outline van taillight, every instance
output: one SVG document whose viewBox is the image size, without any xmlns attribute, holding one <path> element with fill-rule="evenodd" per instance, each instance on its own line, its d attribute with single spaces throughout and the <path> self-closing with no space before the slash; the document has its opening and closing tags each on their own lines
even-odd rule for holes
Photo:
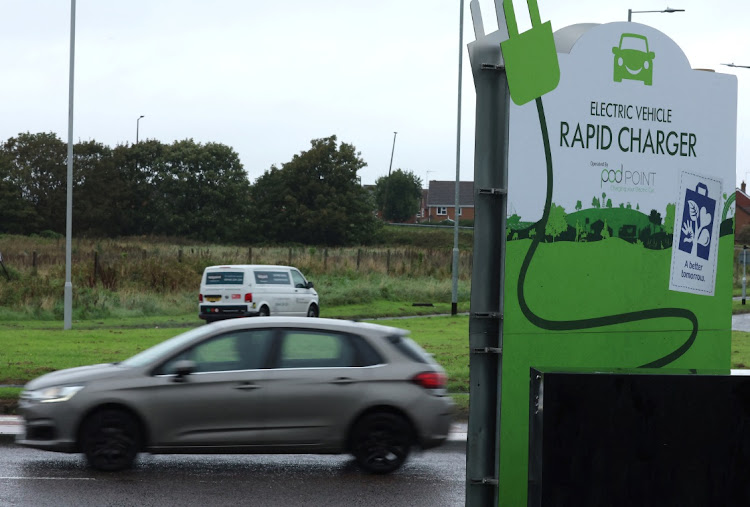
<svg viewBox="0 0 750 507">
<path fill-rule="evenodd" d="M 199 302 L 202 303 L 203 301 L 203 295 L 201 294 L 199 294 Z"/>
<path fill-rule="evenodd" d="M 248 303 L 253 301 L 252 297 L 252 293 L 246 293 L 244 296 L 244 300 L 247 304 Z"/>
<path fill-rule="evenodd" d="M 422 387 L 428 389 L 440 389 L 445 387 L 446 383 L 446 374 L 439 372 L 423 372 L 416 375 L 412 379 L 413 382 Z"/>
</svg>

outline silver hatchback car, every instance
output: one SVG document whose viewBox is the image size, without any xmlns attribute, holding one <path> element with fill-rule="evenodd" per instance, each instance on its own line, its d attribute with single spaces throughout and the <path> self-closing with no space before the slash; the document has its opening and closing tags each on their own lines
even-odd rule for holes
<svg viewBox="0 0 750 507">
<path fill-rule="evenodd" d="M 455 406 L 445 391 L 446 377 L 443 368 L 400 328 L 330 319 L 262 317 L 235 319 L 198 327 L 161 343 L 119 363 L 87 366 L 49 373 L 27 383 L 18 407 L 26 425 L 16 444 L 51 451 L 84 453 L 91 467 L 112 472 L 130 467 L 139 453 L 278 453 L 353 454 L 362 469 L 372 473 L 389 473 L 401 467 L 413 446 L 429 449 L 446 441 Z"/>
</svg>

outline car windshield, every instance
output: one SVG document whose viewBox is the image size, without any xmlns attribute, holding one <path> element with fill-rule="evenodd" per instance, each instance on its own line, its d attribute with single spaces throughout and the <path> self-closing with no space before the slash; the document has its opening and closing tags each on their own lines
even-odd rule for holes
<svg viewBox="0 0 750 507">
<path fill-rule="evenodd" d="M 647 52 L 647 48 L 645 40 L 637 37 L 623 37 L 620 45 L 621 49 L 626 50 L 635 50 L 643 52 Z"/>
<path fill-rule="evenodd" d="M 173 351 L 179 349 L 185 344 L 193 340 L 195 337 L 205 333 L 205 327 L 198 327 L 169 339 L 143 351 L 119 363 L 121 365 L 129 367 L 141 367 L 150 364 L 162 357 L 169 354 Z"/>
</svg>

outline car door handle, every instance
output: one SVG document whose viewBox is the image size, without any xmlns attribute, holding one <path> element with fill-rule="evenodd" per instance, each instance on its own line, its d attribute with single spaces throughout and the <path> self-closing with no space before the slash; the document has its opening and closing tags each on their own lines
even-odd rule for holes
<svg viewBox="0 0 750 507">
<path fill-rule="evenodd" d="M 252 390 L 260 388 L 260 386 L 255 384 L 249 383 L 244 383 L 239 385 L 235 386 L 235 389 L 242 390 Z"/>
<path fill-rule="evenodd" d="M 355 382 L 353 379 L 346 377 L 339 377 L 332 381 L 331 383 L 335 384 L 346 385 L 351 384 Z"/>
</svg>

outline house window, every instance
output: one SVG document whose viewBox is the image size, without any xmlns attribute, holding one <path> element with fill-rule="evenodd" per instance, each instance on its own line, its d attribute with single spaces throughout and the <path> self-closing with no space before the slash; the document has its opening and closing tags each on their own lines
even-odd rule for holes
<svg viewBox="0 0 750 507">
<path fill-rule="evenodd" d="M 437 207 L 437 212 L 435 213 L 439 216 L 442 216 L 447 215 L 447 207 Z"/>
<path fill-rule="evenodd" d="M 458 215 L 461 216 L 462 216 L 462 208 L 459 207 Z"/>
</svg>

